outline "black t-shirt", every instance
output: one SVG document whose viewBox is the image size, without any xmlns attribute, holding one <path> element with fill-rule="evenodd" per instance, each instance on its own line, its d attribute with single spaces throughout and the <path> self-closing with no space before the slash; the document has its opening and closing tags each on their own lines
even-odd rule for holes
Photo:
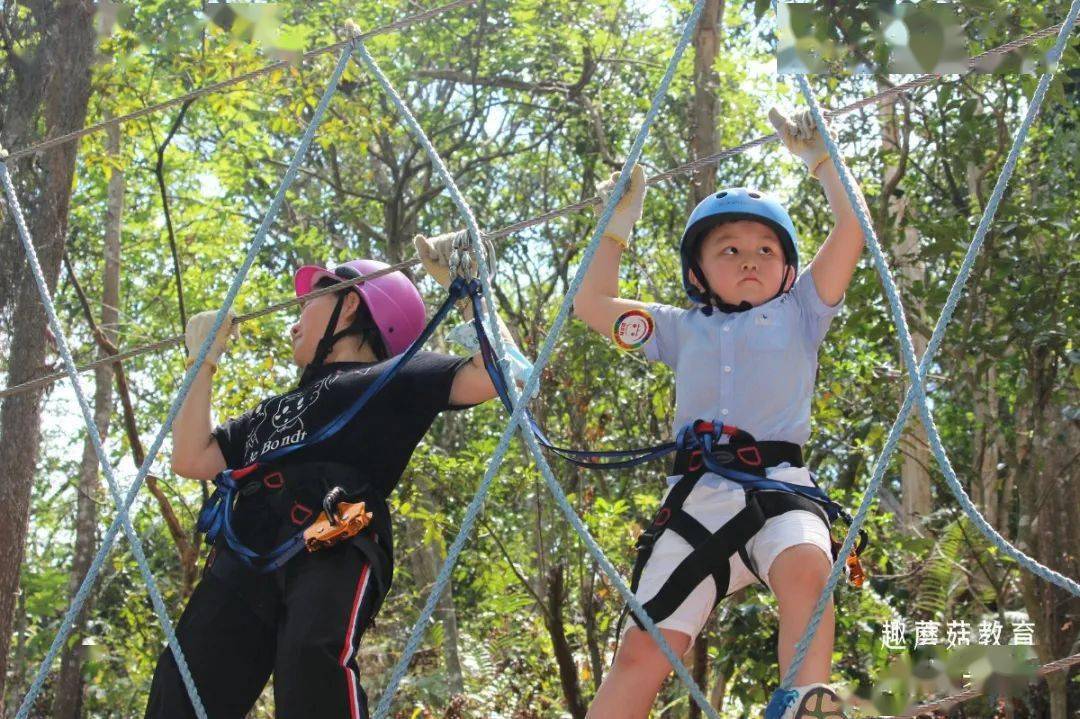
<svg viewBox="0 0 1080 719">
<path fill-rule="evenodd" d="M 360 476 L 385 498 L 393 491 L 415 448 L 439 413 L 448 409 L 461 409 L 450 404 L 449 397 L 454 375 L 470 359 L 430 352 L 417 352 L 367 404 L 362 410 L 333 436 L 284 456 L 282 462 L 338 462 L 355 467 Z M 290 392 L 263 400 L 254 409 L 215 428 L 213 432 L 229 468 L 236 469 L 249 465 L 268 453 L 283 446 L 299 443 L 339 416 L 378 376 L 392 365 L 393 360 L 376 363 L 352 362 L 329 363 L 311 373 L 305 384 Z"/>
</svg>

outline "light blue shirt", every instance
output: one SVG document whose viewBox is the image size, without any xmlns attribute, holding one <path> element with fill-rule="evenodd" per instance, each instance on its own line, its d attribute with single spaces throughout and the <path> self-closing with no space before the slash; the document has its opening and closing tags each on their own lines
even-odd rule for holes
<svg viewBox="0 0 1080 719">
<path fill-rule="evenodd" d="M 654 334 L 643 347 L 646 358 L 663 362 L 674 370 L 676 382 L 676 409 L 673 434 L 695 419 L 718 420 L 748 431 L 758 440 L 783 441 L 804 445 L 809 438 L 811 402 L 816 378 L 818 349 L 831 322 L 843 305 L 843 299 L 831 308 L 821 300 L 810 272 L 802 273 L 789 293 L 744 312 L 727 314 L 716 311 L 707 317 L 699 307 L 685 309 L 654 303 L 647 307 L 654 320 Z"/>
</svg>

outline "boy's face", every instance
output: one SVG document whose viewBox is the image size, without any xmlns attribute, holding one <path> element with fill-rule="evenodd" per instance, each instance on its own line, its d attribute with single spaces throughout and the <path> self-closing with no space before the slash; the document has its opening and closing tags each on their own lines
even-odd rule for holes
<svg viewBox="0 0 1080 719">
<path fill-rule="evenodd" d="M 789 290 L 794 281 L 794 272 L 788 272 L 781 243 L 775 231 L 765 224 L 750 220 L 740 220 L 724 223 L 710 230 L 701 241 L 698 248 L 698 263 L 712 291 L 725 302 L 737 305 L 745 300 L 755 307 L 770 300 L 781 290 Z M 691 282 L 700 290 L 705 291 L 691 272 Z"/>
</svg>

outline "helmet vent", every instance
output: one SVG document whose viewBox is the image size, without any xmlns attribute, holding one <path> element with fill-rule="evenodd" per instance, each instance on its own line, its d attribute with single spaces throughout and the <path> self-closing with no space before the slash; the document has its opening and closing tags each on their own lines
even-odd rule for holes
<svg viewBox="0 0 1080 719">
<path fill-rule="evenodd" d="M 760 199 L 761 198 L 761 194 L 757 192 L 753 191 L 750 191 L 747 193 L 749 197 L 756 199 Z"/>
<path fill-rule="evenodd" d="M 728 194 L 727 191 L 722 191 L 717 193 L 716 193 L 715 197 L 718 199 L 725 197 Z"/>
</svg>

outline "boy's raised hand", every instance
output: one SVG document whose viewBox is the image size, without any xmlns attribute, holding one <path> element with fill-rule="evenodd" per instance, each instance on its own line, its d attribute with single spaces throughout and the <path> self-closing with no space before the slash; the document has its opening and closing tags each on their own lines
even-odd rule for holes
<svg viewBox="0 0 1080 719">
<path fill-rule="evenodd" d="M 768 117 L 785 146 L 795 155 L 804 161 L 812 176 L 816 176 L 816 172 L 822 164 L 830 158 L 823 138 L 819 132 L 810 110 L 802 110 L 796 113 L 793 118 L 787 117 L 774 106 L 769 112 Z"/>
<path fill-rule="evenodd" d="M 629 236 L 635 223 L 642 215 L 644 197 L 646 190 L 646 177 L 641 165 L 635 164 L 631 173 L 630 180 L 622 197 L 618 200 L 613 214 L 604 232 L 604 236 L 612 239 L 625 249 L 628 245 Z M 610 179 L 599 184 L 595 190 L 603 201 L 593 209 L 599 218 L 619 178 L 619 172 L 611 173 Z"/>
</svg>

